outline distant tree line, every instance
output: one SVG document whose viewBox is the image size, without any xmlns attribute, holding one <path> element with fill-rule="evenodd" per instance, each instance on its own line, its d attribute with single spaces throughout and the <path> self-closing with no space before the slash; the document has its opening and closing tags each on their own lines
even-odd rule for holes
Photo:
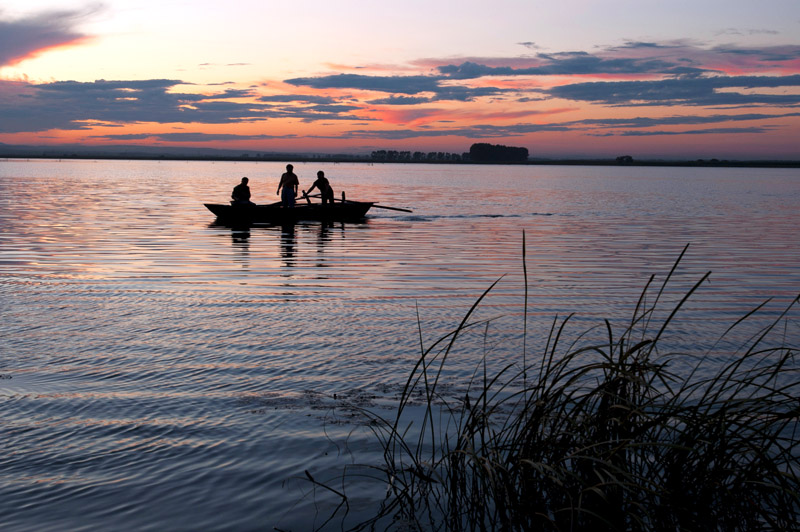
<svg viewBox="0 0 800 532">
<path fill-rule="evenodd" d="M 375 161 L 400 162 L 478 162 L 503 163 L 526 162 L 529 155 L 528 149 L 521 147 L 511 147 L 500 145 L 494 145 L 486 143 L 477 143 L 472 145 L 469 152 L 465 153 L 432 152 L 388 150 L 377 150 L 371 152 L 371 159 Z"/>
<path fill-rule="evenodd" d="M 529 155 L 528 149 L 523 147 L 511 147 L 500 145 L 494 145 L 486 143 L 475 143 L 470 148 L 469 157 L 472 162 L 526 162 Z"/>
<path fill-rule="evenodd" d="M 422 162 L 461 162 L 463 159 L 463 154 L 439 152 L 422 152 L 418 151 L 414 152 L 408 151 L 382 150 L 376 150 L 371 153 L 371 159 L 378 161 L 386 161 L 405 162 L 409 161 Z"/>
</svg>

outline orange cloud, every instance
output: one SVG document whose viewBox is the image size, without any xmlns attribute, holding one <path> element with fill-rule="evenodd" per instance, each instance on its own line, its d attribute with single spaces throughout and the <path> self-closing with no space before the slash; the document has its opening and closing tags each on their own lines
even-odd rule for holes
<svg viewBox="0 0 800 532">
<path fill-rule="evenodd" d="M 64 42 L 42 47 L 34 50 L 28 50 L 22 51 L 19 55 L 8 57 L 5 62 L 5 66 L 15 66 L 25 61 L 39 57 L 50 52 L 72 48 L 88 44 L 97 40 L 93 37 L 85 36 L 77 37 L 70 41 Z"/>
<path fill-rule="evenodd" d="M 401 125 L 419 125 L 438 121 L 445 117 L 449 118 L 451 116 L 449 112 L 441 109 L 423 108 L 409 108 L 397 109 L 375 108 L 370 111 L 371 117 L 376 118 L 385 123 Z"/>
<path fill-rule="evenodd" d="M 734 61 L 722 62 L 709 62 L 708 67 L 719 71 L 727 75 L 743 75 L 754 74 L 791 75 L 800 73 L 800 58 L 788 61 L 782 61 L 779 63 L 764 61 L 763 58 L 743 57 Z"/>
<path fill-rule="evenodd" d="M 482 123 L 496 121 L 507 121 L 536 116 L 545 117 L 575 111 L 577 108 L 537 109 L 523 109 L 512 111 L 487 111 L 480 109 L 467 112 L 460 110 L 433 108 L 392 109 L 382 108 L 374 108 L 371 112 L 373 117 L 389 124 L 417 126 L 438 122 L 471 123 Z"/>
</svg>

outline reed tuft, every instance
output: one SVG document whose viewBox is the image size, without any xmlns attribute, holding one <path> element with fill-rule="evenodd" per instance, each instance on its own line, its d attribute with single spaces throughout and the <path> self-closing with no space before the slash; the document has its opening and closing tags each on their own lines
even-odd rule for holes
<svg viewBox="0 0 800 532">
<path fill-rule="evenodd" d="M 784 324 L 797 300 L 737 352 L 722 355 L 673 353 L 660 349 L 662 340 L 676 314 L 707 277 L 703 276 L 663 319 L 654 324 L 655 309 L 680 259 L 657 291 L 651 276 L 626 329 L 616 332 L 607 320 L 602 327 L 602 341 L 565 343 L 564 330 L 571 317 L 554 320 L 544 353 L 537 357 L 523 354 L 522 360 L 489 375 L 485 361 L 477 369 L 464 399 L 457 403 L 439 391 L 444 365 L 461 332 L 478 325 L 469 320 L 494 285 L 481 295 L 455 330 L 422 352 L 408 378 L 394 417 L 387 419 L 368 411 L 372 428 L 383 449 L 384 462 L 373 470 L 386 486 L 387 497 L 375 516 L 355 529 L 388 528 L 410 530 L 518 530 L 709 531 L 796 530 L 800 517 L 800 424 L 800 382 L 796 348 L 790 346 Z M 754 317 L 758 308 L 734 324 L 726 334 Z M 416 407 L 412 398 L 424 397 L 424 407 Z"/>
</svg>

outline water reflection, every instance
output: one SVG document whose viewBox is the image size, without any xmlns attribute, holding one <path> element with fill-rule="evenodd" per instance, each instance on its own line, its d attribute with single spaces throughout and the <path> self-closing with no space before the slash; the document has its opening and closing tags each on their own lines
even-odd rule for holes
<svg viewBox="0 0 800 532">
<path fill-rule="evenodd" d="M 249 228 L 233 228 L 231 232 L 232 243 L 232 247 L 235 253 L 235 260 L 241 263 L 243 269 L 249 270 L 250 236 L 250 232 Z"/>
<path fill-rule="evenodd" d="M 296 268 L 302 266 L 312 266 L 317 268 L 330 267 L 329 259 L 330 247 L 337 242 L 344 242 L 348 225 L 367 226 L 367 221 L 356 224 L 332 221 L 271 224 L 233 225 L 215 221 L 208 228 L 231 233 L 231 248 L 234 252 L 234 260 L 242 265 L 243 269 L 250 270 L 251 261 L 273 257 L 282 268 Z M 263 236 L 268 236 L 267 241 L 275 243 L 275 247 L 264 245 Z"/>
<path fill-rule="evenodd" d="M 317 254 L 318 258 L 315 265 L 318 267 L 326 267 L 324 253 L 324 249 L 331 239 L 331 230 L 334 226 L 334 222 L 322 222 L 320 225 L 317 238 Z M 341 232 L 344 233 L 344 224 L 341 222 Z"/>
<path fill-rule="evenodd" d="M 281 226 L 280 248 L 281 256 L 286 267 L 291 267 L 295 266 L 295 260 L 296 228 L 296 224 L 285 224 Z"/>
</svg>

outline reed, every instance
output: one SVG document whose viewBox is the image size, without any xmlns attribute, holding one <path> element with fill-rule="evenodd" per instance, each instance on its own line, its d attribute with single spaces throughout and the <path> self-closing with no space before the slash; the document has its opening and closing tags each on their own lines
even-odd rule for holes
<svg viewBox="0 0 800 532">
<path fill-rule="evenodd" d="M 799 442 L 800 388 L 796 348 L 790 345 L 789 311 L 798 300 L 737 351 L 710 358 L 711 353 L 670 353 L 660 345 L 678 311 L 707 278 L 707 274 L 660 320 L 654 315 L 679 260 L 659 287 L 648 281 L 625 330 L 615 331 L 609 321 L 567 344 L 564 331 L 571 318 L 553 320 L 545 351 L 537 357 L 522 353 L 525 363 L 515 362 L 490 375 L 484 358 L 469 384 L 469 391 L 460 402 L 440 392 L 443 367 L 463 331 L 486 324 L 470 320 L 494 285 L 481 295 L 454 330 L 423 351 L 410 373 L 393 418 L 366 411 L 383 451 L 383 462 L 372 470 L 386 487 L 387 496 L 375 516 L 354 529 L 575 531 L 579 530 L 658 531 L 796 530 L 800 521 Z M 732 325 L 723 337 L 757 316 L 760 306 Z M 422 408 L 414 402 L 424 397 Z"/>
</svg>

